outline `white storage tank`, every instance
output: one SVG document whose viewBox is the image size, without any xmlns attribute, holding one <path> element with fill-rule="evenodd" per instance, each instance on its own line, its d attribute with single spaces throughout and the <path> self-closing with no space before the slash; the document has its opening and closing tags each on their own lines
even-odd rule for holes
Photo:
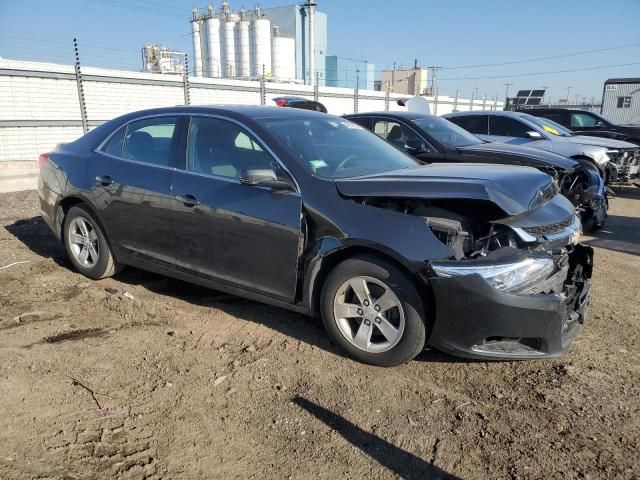
<svg viewBox="0 0 640 480">
<path fill-rule="evenodd" d="M 194 9 L 191 23 L 192 29 L 193 53 L 194 68 L 195 76 L 203 76 L 202 61 L 202 50 L 200 26 L 199 14 L 197 9 Z"/>
<path fill-rule="evenodd" d="M 251 71 L 251 75 L 255 77 L 261 76 L 263 72 L 263 67 L 265 73 L 271 73 L 272 68 L 271 24 L 270 20 L 262 15 L 259 7 L 256 7 L 251 30 L 251 50 L 253 54 L 252 66 Z"/>
<path fill-rule="evenodd" d="M 236 46 L 236 76 L 244 78 L 250 77 L 251 73 L 250 48 L 250 23 L 246 18 L 246 14 L 243 8 L 240 12 L 240 19 L 236 25 L 235 33 L 236 32 L 235 44 Z"/>
<path fill-rule="evenodd" d="M 236 73 L 235 33 L 236 22 L 232 17 L 230 17 L 222 22 L 222 28 L 221 32 L 223 49 L 222 62 L 222 70 L 225 74 L 223 76 L 228 78 L 235 77 Z"/>
<path fill-rule="evenodd" d="M 295 38 L 279 36 L 277 27 L 274 27 L 273 31 L 272 46 L 272 74 L 275 79 L 290 81 L 295 79 Z"/>
<path fill-rule="evenodd" d="M 204 22 L 206 29 L 206 59 L 207 57 L 206 65 L 207 67 L 206 72 L 208 77 L 218 78 L 222 76 L 221 60 L 220 29 L 220 20 L 215 11 L 213 6 L 209 6 L 209 12 L 208 17 Z"/>
</svg>

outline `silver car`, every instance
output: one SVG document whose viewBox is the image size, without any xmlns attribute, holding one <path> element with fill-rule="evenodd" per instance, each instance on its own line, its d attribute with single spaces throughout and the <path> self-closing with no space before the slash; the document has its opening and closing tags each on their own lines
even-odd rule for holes
<svg viewBox="0 0 640 480">
<path fill-rule="evenodd" d="M 598 137 L 575 135 L 564 127 L 548 119 L 537 117 L 521 112 L 499 111 L 471 111 L 446 114 L 444 117 L 485 140 L 523 146 L 545 150 L 578 160 L 596 168 L 607 182 L 621 180 L 628 175 L 629 164 L 637 165 L 640 160 L 640 147 L 627 142 Z"/>
</svg>

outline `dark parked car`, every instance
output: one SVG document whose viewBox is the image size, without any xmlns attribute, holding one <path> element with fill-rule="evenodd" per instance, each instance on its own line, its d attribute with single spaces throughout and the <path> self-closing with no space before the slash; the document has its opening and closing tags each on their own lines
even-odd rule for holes
<svg viewBox="0 0 640 480">
<path fill-rule="evenodd" d="M 606 183 L 621 180 L 628 174 L 627 163 L 621 161 L 626 158 L 637 158 L 640 153 L 640 148 L 631 143 L 599 137 L 576 135 L 561 125 L 551 120 L 533 116 L 523 112 L 501 111 L 470 111 L 445 114 L 443 117 L 485 140 L 529 147 L 552 152 L 575 159 L 598 171 Z"/>
<path fill-rule="evenodd" d="M 578 135 L 585 135 L 615 139 L 637 144 L 640 145 L 640 125 L 622 125 L 616 124 L 603 116 L 593 112 L 582 110 L 576 110 L 556 108 L 536 108 L 534 109 L 526 109 L 525 113 L 532 115 L 549 119 L 569 129 Z"/>
<path fill-rule="evenodd" d="M 524 147 L 484 141 L 455 124 L 441 117 L 412 112 L 375 112 L 344 116 L 357 123 L 412 155 L 422 163 L 441 162 L 484 163 L 531 166 L 551 175 L 559 185 L 560 190 L 579 210 L 586 230 L 591 230 L 603 227 L 607 214 L 608 206 L 604 183 L 600 176 L 592 169 L 586 168 L 581 162 L 550 152 Z"/>
<path fill-rule="evenodd" d="M 528 167 L 433 164 L 421 167 L 414 159 L 359 126 L 340 117 L 288 108 L 238 106 L 221 108 L 193 107 L 163 108 L 132 113 L 103 124 L 82 137 L 41 158 L 39 193 L 44 220 L 63 243 L 76 270 L 95 280 L 115 273 L 126 264 L 307 314 L 320 314 L 331 339 L 358 360 L 387 367 L 409 361 L 427 344 L 457 355 L 481 358 L 539 358 L 563 355 L 581 327 L 589 300 L 593 250 L 578 243 L 581 228 L 572 204 L 559 193 L 551 177 Z"/>
<path fill-rule="evenodd" d="M 547 109 L 539 108 L 537 109 L 527 109 L 526 113 L 551 120 L 572 131 L 577 135 L 582 135 L 609 138 L 640 145 L 640 125 L 622 125 L 616 124 L 596 113 L 582 110 L 556 109 L 552 108 Z M 640 155 L 637 151 L 635 156 L 625 151 L 618 152 L 619 159 L 613 163 L 620 164 L 619 170 L 621 179 L 636 177 L 640 172 Z"/>
<path fill-rule="evenodd" d="M 303 97 L 289 96 L 285 96 L 281 97 L 277 97 L 273 99 L 277 106 L 281 107 L 285 107 L 302 109 L 315 111 L 324 113 L 328 113 L 326 107 L 321 103 L 317 101 L 307 99 Z"/>
</svg>

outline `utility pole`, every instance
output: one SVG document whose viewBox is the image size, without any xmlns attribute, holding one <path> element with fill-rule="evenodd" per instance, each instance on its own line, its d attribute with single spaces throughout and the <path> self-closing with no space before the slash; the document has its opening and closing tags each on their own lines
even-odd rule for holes
<svg viewBox="0 0 640 480">
<path fill-rule="evenodd" d="M 566 102 L 568 105 L 569 101 L 570 91 L 572 88 L 573 87 L 569 86 L 568 85 L 567 90 Z"/>
<path fill-rule="evenodd" d="M 437 87 L 437 71 L 443 67 L 435 66 L 430 66 L 426 68 L 431 71 L 431 75 L 430 90 L 431 95 L 434 95 Z"/>
<path fill-rule="evenodd" d="M 509 97 L 509 87 L 513 85 L 513 83 L 505 83 L 503 84 L 506 88 L 505 95 L 505 102 L 507 102 Z"/>
</svg>

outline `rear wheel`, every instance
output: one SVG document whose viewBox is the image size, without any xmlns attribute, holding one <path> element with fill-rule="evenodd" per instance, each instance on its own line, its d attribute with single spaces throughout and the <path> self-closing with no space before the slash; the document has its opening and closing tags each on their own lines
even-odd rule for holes
<svg viewBox="0 0 640 480">
<path fill-rule="evenodd" d="M 72 206 L 64 218 L 63 234 L 64 242 L 67 254 L 76 269 L 82 274 L 93 279 L 100 279 L 114 275 L 120 268 L 113 255 L 100 226 L 88 208 L 83 205 Z"/>
<path fill-rule="evenodd" d="M 400 269 L 390 263 L 368 255 L 348 259 L 339 264 L 328 276 L 323 289 L 321 300 L 322 317 L 327 331 L 332 340 L 355 358 L 366 363 L 382 366 L 395 366 L 409 361 L 421 352 L 425 344 L 426 332 L 424 308 L 422 300 L 409 276 Z"/>
</svg>

